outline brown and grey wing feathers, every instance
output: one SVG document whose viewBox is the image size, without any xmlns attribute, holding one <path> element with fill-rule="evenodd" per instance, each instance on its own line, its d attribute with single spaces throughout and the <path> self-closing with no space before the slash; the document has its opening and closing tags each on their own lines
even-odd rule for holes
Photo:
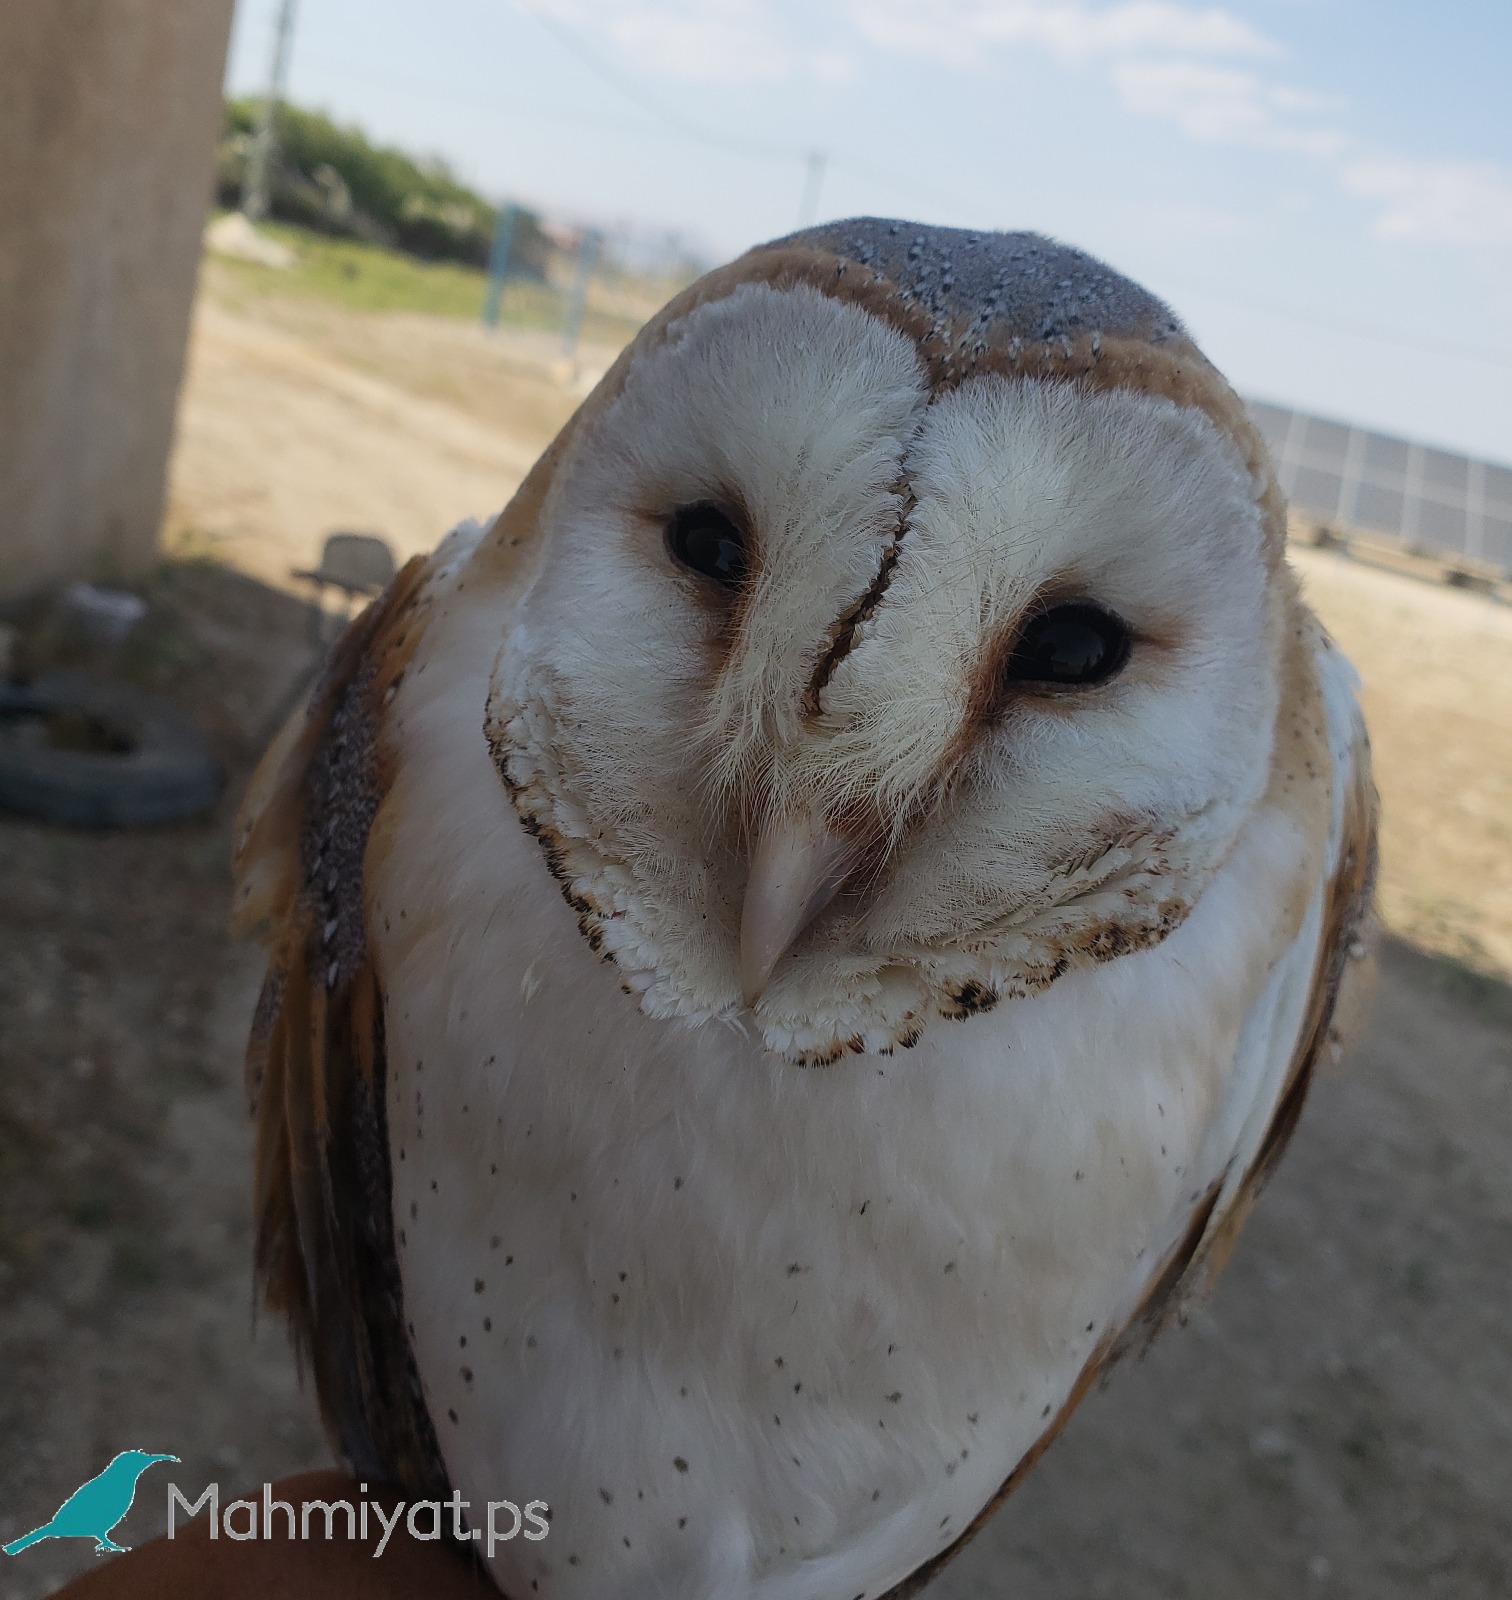
<svg viewBox="0 0 1512 1600">
<path fill-rule="evenodd" d="M 356 1471 L 398 1482 L 415 1493 L 445 1492 L 445 1475 L 410 1353 L 394 1246 L 384 1096 L 385 1057 L 382 992 L 366 935 L 363 866 L 372 822 L 388 784 L 390 758 L 384 747 L 384 712 L 424 625 L 428 562 L 418 557 L 399 573 L 388 591 L 347 630 L 307 705 L 276 740 L 251 784 L 236 831 L 236 930 L 268 929 L 269 964 L 249 1043 L 246 1074 L 256 1122 L 255 1203 L 257 1278 L 266 1303 L 288 1318 L 297 1348 L 313 1372 L 322 1412 L 339 1448 Z"/>
</svg>

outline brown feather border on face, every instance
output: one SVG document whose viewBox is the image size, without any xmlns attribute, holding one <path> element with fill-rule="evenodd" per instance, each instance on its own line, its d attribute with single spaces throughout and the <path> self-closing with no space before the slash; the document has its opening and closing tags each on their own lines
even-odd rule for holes
<svg viewBox="0 0 1512 1600">
<path fill-rule="evenodd" d="M 915 1047 L 927 1018 L 960 1021 L 990 1010 L 1003 1000 L 1020 1000 L 1046 989 L 1065 974 L 1158 946 L 1185 921 L 1204 884 L 1204 865 L 1176 859 L 1168 835 L 1140 836 L 1152 851 L 1147 861 L 1124 861 L 1128 839 L 1118 838 L 1088 856 L 1079 882 L 1082 901 L 1039 919 L 1032 935 L 985 929 L 930 963 L 878 955 L 876 972 L 895 986 L 890 1009 L 804 1024 L 808 1036 L 795 1041 L 790 1019 L 772 1017 L 764 1001 L 754 1011 L 767 1048 L 801 1066 L 822 1069 L 850 1054 L 888 1055 Z M 579 930 L 595 956 L 620 968 L 622 990 L 652 1016 L 665 1014 L 645 1005 L 645 985 L 665 975 L 647 964 L 646 950 L 656 950 L 654 929 L 638 925 L 633 907 L 596 888 L 608 871 L 626 872 L 625 861 L 612 855 L 604 834 L 573 816 L 562 763 L 533 730 L 552 721 L 544 707 L 524 707 L 499 694 L 496 683 L 485 712 L 485 735 L 495 767 L 520 822 L 541 848 L 543 861 L 575 917 Z M 729 1003 L 722 997 L 705 1016 L 723 1015 Z M 622 957 L 615 948 L 622 939 L 631 953 Z"/>
</svg>

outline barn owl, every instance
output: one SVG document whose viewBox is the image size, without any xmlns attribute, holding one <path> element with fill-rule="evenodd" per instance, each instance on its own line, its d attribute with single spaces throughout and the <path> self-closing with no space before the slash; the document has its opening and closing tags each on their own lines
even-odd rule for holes
<svg viewBox="0 0 1512 1600">
<path fill-rule="evenodd" d="M 268 927 L 272 954 L 248 1056 L 257 1120 L 258 1271 L 311 1362 L 332 1436 L 355 1471 L 481 1508 L 489 1501 L 546 1501 L 550 1537 L 490 1544 L 487 1569 L 512 1599 L 827 1600 L 911 1595 L 1008 1492 L 1117 1353 L 1213 1275 L 1296 1120 L 1370 896 L 1375 806 L 1351 671 L 1303 604 L 1284 557 L 1284 507 L 1262 444 L 1235 395 L 1162 303 L 1086 255 L 1031 234 L 975 233 L 864 219 L 812 229 L 756 249 L 678 295 L 635 339 L 490 526 L 461 526 L 357 621 L 255 777 L 238 828 L 238 919 Z"/>
</svg>

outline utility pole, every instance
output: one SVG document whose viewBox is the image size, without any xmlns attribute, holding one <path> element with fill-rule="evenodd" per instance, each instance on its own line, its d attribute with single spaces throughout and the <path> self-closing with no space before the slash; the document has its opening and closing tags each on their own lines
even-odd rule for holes
<svg viewBox="0 0 1512 1600">
<path fill-rule="evenodd" d="M 508 276 L 518 209 L 514 203 L 505 203 L 499 209 L 488 262 L 488 285 L 483 311 L 483 321 L 486 327 L 494 328 L 499 324 L 502 293 Z"/>
<path fill-rule="evenodd" d="M 252 221 L 260 220 L 268 212 L 271 170 L 275 144 L 275 117 L 277 108 L 284 96 L 296 0 L 281 0 L 276 28 L 268 92 L 264 98 L 248 159 L 242 194 L 242 211 Z"/>
<path fill-rule="evenodd" d="M 808 152 L 806 159 L 806 172 L 798 216 L 798 228 L 810 227 L 817 219 L 819 198 L 827 161 L 826 153 L 816 149 Z"/>
</svg>

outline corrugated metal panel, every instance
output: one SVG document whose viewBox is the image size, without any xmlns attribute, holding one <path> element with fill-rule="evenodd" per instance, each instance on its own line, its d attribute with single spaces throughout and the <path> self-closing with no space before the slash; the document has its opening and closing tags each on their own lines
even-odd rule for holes
<svg viewBox="0 0 1512 1600">
<path fill-rule="evenodd" d="M 1282 488 L 1296 511 L 1330 525 L 1365 529 L 1392 537 L 1413 548 L 1512 573 L 1512 468 L 1460 455 L 1263 402 L 1250 402 L 1251 413 L 1274 454 Z"/>
</svg>

